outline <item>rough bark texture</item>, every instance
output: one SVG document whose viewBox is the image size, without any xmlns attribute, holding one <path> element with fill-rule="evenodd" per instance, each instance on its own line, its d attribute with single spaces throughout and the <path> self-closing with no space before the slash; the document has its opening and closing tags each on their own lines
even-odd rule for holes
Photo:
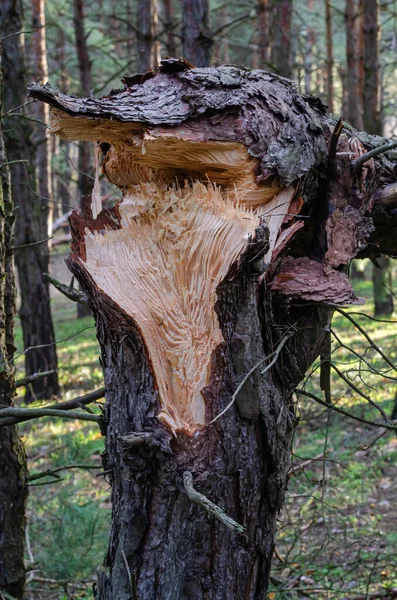
<svg viewBox="0 0 397 600">
<path fill-rule="evenodd" d="M 210 65 L 211 50 L 213 43 L 213 36 L 210 27 L 210 17 L 209 4 L 208 0 L 182 0 L 182 43 L 183 55 L 187 61 L 198 67 L 206 67 Z"/>
<path fill-rule="evenodd" d="M 83 216 L 74 213 L 71 218 L 73 242 L 69 266 L 89 297 L 96 318 L 107 391 L 105 467 L 112 483 L 113 521 L 106 563 L 110 570 L 100 574 L 96 598 L 129 600 L 137 587 L 138 597 L 147 600 L 265 599 L 273 550 L 276 516 L 282 505 L 291 434 L 296 424 L 292 392 L 318 354 L 332 314 L 332 304 L 355 301 L 349 282 L 340 269 L 365 248 L 374 233 L 371 218 L 376 193 L 380 190 L 377 206 L 392 220 L 393 203 L 386 205 L 382 193 L 397 179 L 396 163 L 386 154 L 357 172 L 351 168 L 351 159 L 385 140 L 360 135 L 348 129 L 334 133 L 334 124 L 319 101 L 299 95 L 291 82 L 262 71 L 250 71 L 229 66 L 215 69 L 191 69 L 183 60 L 163 60 L 160 75 L 124 79 L 126 88 L 100 100 L 70 98 L 47 86 L 31 85 L 30 94 L 54 106 L 51 130 L 69 138 L 100 140 L 108 176 L 117 172 L 117 167 L 126 162 L 121 188 L 137 173 L 154 178 L 209 178 L 213 183 L 227 188 L 241 167 L 239 162 L 214 168 L 200 166 L 200 151 L 191 158 L 192 148 L 207 149 L 213 160 L 219 147 L 232 148 L 249 174 L 247 183 L 270 194 L 255 235 L 250 236 L 244 252 L 217 288 L 216 314 L 223 338 L 211 355 L 209 380 L 201 392 L 206 405 L 205 424 L 196 428 L 189 437 L 180 429 L 173 435 L 157 418 L 162 405 L 148 341 L 142 337 L 142 324 L 132 319 L 96 282 L 89 265 L 88 242 L 109 234 L 116 244 L 122 230 L 121 205 L 94 218 L 88 205 Z M 242 535 L 230 530 L 188 499 L 181 476 L 188 470 L 197 489 L 247 530 Z M 240 382 L 254 368 L 230 409 L 215 422 L 211 422 L 229 403 Z M 278 359 L 272 368 L 262 372 L 266 357 L 278 349 Z M 289 196 L 288 209 L 281 216 L 277 198 Z M 180 140 L 187 145 L 182 161 L 178 156 Z M 377 251 L 383 252 L 383 237 L 377 237 Z M 308 217 L 303 227 L 299 220 L 300 214 Z M 172 139 L 172 152 L 163 151 Z M 388 242 L 388 248 L 396 250 L 396 242 Z M 272 220 L 264 217 L 273 209 Z M 130 146 L 122 146 L 127 135 Z"/>
<path fill-rule="evenodd" d="M 27 247 L 18 247 L 45 239 L 41 230 L 43 221 L 42 214 L 47 214 L 47 200 L 36 196 L 34 191 L 36 187 L 34 149 L 32 143 L 32 130 L 30 122 L 17 116 L 4 119 L 7 126 L 4 137 L 9 161 L 19 162 L 10 166 L 12 193 L 18 207 L 15 234 L 15 258 L 18 272 L 21 300 L 20 314 L 25 348 L 33 346 L 50 344 L 44 347 L 27 352 L 25 360 L 26 374 L 54 370 L 54 374 L 36 381 L 27 390 L 27 400 L 34 398 L 48 398 L 59 393 L 56 350 L 54 344 L 54 334 L 51 314 L 48 284 L 42 274 L 48 271 L 48 251 L 46 242 Z M 20 35 L 16 35 L 4 40 L 3 48 L 4 113 L 26 103 L 25 68 Z M 23 30 L 22 3 L 5 0 L 2 5 L 2 20 L 4 36 Z"/>
<path fill-rule="evenodd" d="M 0 592 L 6 592 L 19 600 L 22 599 L 25 580 L 24 559 L 24 548 L 25 506 L 27 495 L 27 476 L 26 457 L 23 445 L 14 426 L 0 428 Z M 15 292 L 14 265 L 12 248 L 14 240 L 13 232 L 14 220 L 9 171 L 5 164 L 7 160 L 1 126 L 0 129 L 0 163 L 2 167 L 0 171 L 0 406 L 11 406 L 14 390 L 14 367 L 11 361 L 15 351 L 14 340 Z M 1 106 L 2 79 L 0 71 L 0 113 L 2 113 Z M 1 66 L 1 41 L 0 43 L 0 68 Z M 0 40 L 2 35 L 0 24 Z"/>
</svg>

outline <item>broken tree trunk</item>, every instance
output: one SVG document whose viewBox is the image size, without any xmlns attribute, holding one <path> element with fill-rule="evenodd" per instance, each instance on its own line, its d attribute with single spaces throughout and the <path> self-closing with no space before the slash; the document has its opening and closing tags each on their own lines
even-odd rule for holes
<svg viewBox="0 0 397 600">
<path fill-rule="evenodd" d="M 71 218 L 73 241 L 69 266 L 88 296 L 96 319 L 106 385 L 107 442 L 104 463 L 112 484 L 113 521 L 106 563 L 110 570 L 100 574 L 96 597 L 102 600 L 140 598 L 147 600 L 265 598 L 268 583 L 277 515 L 282 506 L 291 435 L 296 425 L 293 391 L 320 350 L 335 304 L 358 302 L 344 272 L 346 264 L 358 253 L 383 252 L 384 236 L 374 228 L 371 215 L 388 222 L 387 247 L 397 249 L 389 234 L 397 225 L 390 185 L 397 179 L 396 165 L 386 153 L 354 170 L 351 161 L 384 141 L 335 126 L 320 101 L 299 95 L 291 82 L 268 73 L 225 66 L 214 69 L 191 69 L 183 60 L 165 59 L 158 74 L 125 78 L 125 89 L 100 99 L 67 97 L 48 86 L 30 85 L 30 95 L 53 105 L 51 131 L 66 139 L 98 141 L 97 155 L 109 180 L 121 188 L 124 200 L 110 210 L 101 210 L 101 197 L 96 192 L 82 215 L 74 212 Z"/>
</svg>

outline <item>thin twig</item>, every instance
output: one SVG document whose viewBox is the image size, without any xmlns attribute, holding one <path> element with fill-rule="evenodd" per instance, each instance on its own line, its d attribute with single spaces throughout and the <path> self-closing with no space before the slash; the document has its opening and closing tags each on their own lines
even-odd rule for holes
<svg viewBox="0 0 397 600">
<path fill-rule="evenodd" d="M 12 250 L 18 250 L 24 248 L 33 246 L 41 244 L 49 241 L 55 237 L 53 235 L 45 239 L 29 243 L 16 246 L 13 247 Z"/>
<path fill-rule="evenodd" d="M 245 532 L 245 528 L 228 516 L 226 514 L 221 508 L 212 502 L 202 494 L 196 491 L 193 485 L 193 477 L 190 471 L 185 471 L 182 476 L 184 488 L 189 499 L 203 508 L 210 514 L 219 520 L 228 528 L 232 531 L 242 536 Z"/>
<path fill-rule="evenodd" d="M 381 423 L 374 421 L 370 421 L 361 417 L 359 417 L 333 404 L 330 404 L 318 397 L 313 394 L 302 389 L 295 389 L 295 393 L 298 395 L 303 395 L 315 401 L 320 404 L 326 408 L 330 408 L 335 411 L 348 417 L 365 424 L 370 426 L 377 427 L 397 431 L 397 424 L 395 425 L 391 423 Z"/>
<path fill-rule="evenodd" d="M 91 422 L 101 423 L 102 417 L 98 415 L 72 411 L 59 410 L 44 408 L 31 408 L 31 409 L 11 407 L 8 407 L 0 410 L 0 427 L 5 425 L 1 419 L 4 417 L 13 417 L 17 419 L 22 418 L 23 420 L 26 418 L 31 419 L 45 417 L 58 417 L 70 419 L 76 419 L 86 421 L 93 421 Z"/>
<path fill-rule="evenodd" d="M 361 156 L 357 159 L 351 163 L 353 170 L 357 170 L 363 166 L 367 161 L 381 154 L 389 151 L 397 147 L 397 141 L 382 145 L 376 148 L 375 148 Z"/>
<path fill-rule="evenodd" d="M 270 355 L 266 356 L 262 359 L 246 374 L 234 393 L 231 400 L 227 406 L 209 423 L 212 424 L 216 421 L 222 416 L 231 408 L 235 401 L 240 391 L 246 382 L 253 373 L 267 360 L 272 359 L 271 361 L 261 372 L 262 375 L 269 371 L 271 367 L 275 364 L 283 347 L 288 340 L 292 335 L 292 333 L 285 336 L 280 342 L 275 351 L 273 351 Z"/>
<path fill-rule="evenodd" d="M 33 481 L 49 476 L 55 476 L 59 472 L 65 470 L 76 469 L 89 470 L 96 469 L 100 469 L 103 467 L 100 465 L 69 464 L 69 465 L 62 466 L 55 469 L 48 469 L 45 471 L 29 474 L 29 481 Z"/>
</svg>

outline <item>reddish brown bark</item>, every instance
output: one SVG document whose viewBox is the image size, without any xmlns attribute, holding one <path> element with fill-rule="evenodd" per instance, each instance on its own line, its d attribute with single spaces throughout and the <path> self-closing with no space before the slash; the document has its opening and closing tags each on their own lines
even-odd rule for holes
<svg viewBox="0 0 397 600">
<path fill-rule="evenodd" d="M 158 17 L 157 0 L 142 0 L 137 5 L 137 72 L 144 73 L 149 69 L 157 69 L 160 58 L 160 51 L 159 42 L 157 39 Z"/>
<path fill-rule="evenodd" d="M 368 133 L 382 135 L 381 109 L 381 83 L 379 47 L 380 41 L 379 16 L 379 8 L 377 0 L 364 0 L 364 15 L 363 24 L 364 46 L 364 118 L 364 128 Z"/>
<path fill-rule="evenodd" d="M 258 0 L 257 5 L 259 48 L 258 57 L 260 68 L 266 68 L 270 61 L 270 11 L 269 0 Z"/>
<path fill-rule="evenodd" d="M 347 95 L 347 113 L 345 116 L 346 120 L 359 130 L 363 130 L 363 107 L 362 88 L 360 75 L 362 67 L 360 60 L 360 11 L 359 13 L 360 4 L 359 0 L 346 0 L 346 10 L 345 14 L 346 28 L 346 41 L 347 63 L 346 85 Z"/>
<path fill-rule="evenodd" d="M 278 74 L 285 77 L 291 77 L 291 29 L 292 7 L 292 0 L 278 0 L 275 4 L 272 23 L 273 23 L 273 39 L 271 51 L 271 59 L 272 65 Z"/>
</svg>

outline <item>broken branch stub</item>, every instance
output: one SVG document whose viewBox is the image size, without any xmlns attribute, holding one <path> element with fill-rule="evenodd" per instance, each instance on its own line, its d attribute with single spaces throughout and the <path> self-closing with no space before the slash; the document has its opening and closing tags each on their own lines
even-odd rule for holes
<svg viewBox="0 0 397 600">
<path fill-rule="evenodd" d="M 269 231 L 267 248 L 259 252 L 265 263 L 278 262 L 287 252 L 295 236 L 307 228 L 298 220 L 301 209 L 308 216 L 315 213 L 320 202 L 318 185 L 314 183 L 319 174 L 326 172 L 329 120 L 321 103 L 314 99 L 300 96 L 291 82 L 268 73 L 225 66 L 214 69 L 191 69 L 185 66 L 177 73 L 164 61 L 160 73 L 148 79 L 131 79 L 130 86 L 101 99 L 80 99 L 65 95 L 47 85 L 31 84 L 29 94 L 53 105 L 50 131 L 68 139 L 97 141 L 97 175 L 91 209 L 83 217 L 74 212 L 71 218 L 73 238 L 71 263 L 86 271 L 99 294 L 109 299 L 130 317 L 141 334 L 159 393 L 161 410 L 158 416 L 172 432 L 182 430 L 191 434 L 206 422 L 205 402 L 202 393 L 211 377 L 211 354 L 224 341 L 215 310 L 218 288 L 255 242 L 256 230 L 265 222 Z M 323 260 L 327 247 L 320 249 L 320 261 L 281 260 L 273 288 L 281 293 L 333 303 L 356 301 L 347 278 L 333 267 L 348 261 L 365 243 L 372 230 L 370 222 L 363 227 L 363 217 L 356 204 L 354 216 L 343 230 L 344 253 L 331 261 Z M 102 168 L 109 181 L 121 189 L 124 198 L 113 210 L 101 210 L 98 170 L 101 148 L 103 155 Z M 296 265 L 314 273 L 300 286 L 286 286 Z M 332 253 L 333 239 L 339 239 L 333 228 L 333 219 L 328 225 L 328 258 Z M 349 213 L 339 201 L 336 205 L 341 214 Z M 351 171 L 343 185 L 353 185 Z M 307 255 L 313 240 L 313 235 L 304 248 Z"/>
</svg>

